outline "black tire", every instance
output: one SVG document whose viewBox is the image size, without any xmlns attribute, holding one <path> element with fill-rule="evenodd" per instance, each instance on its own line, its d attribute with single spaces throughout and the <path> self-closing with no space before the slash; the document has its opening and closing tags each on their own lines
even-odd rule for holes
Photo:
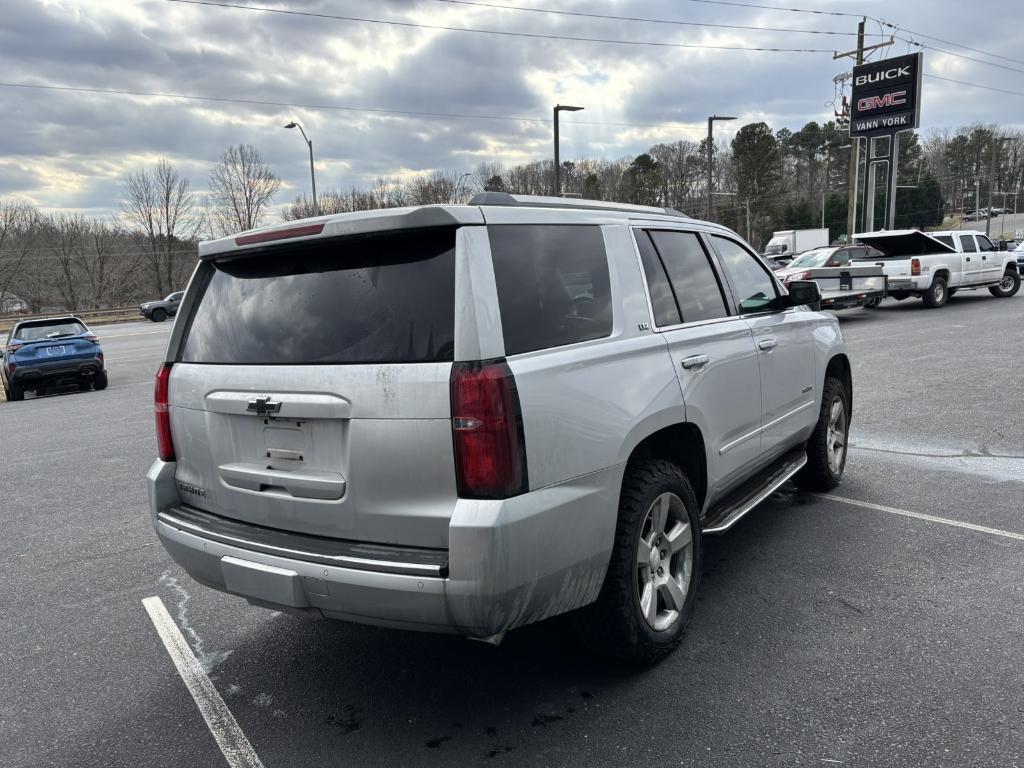
<svg viewBox="0 0 1024 768">
<path fill-rule="evenodd" d="M 78 389 L 83 392 L 88 391 L 92 388 L 92 383 L 88 381 L 78 382 Z"/>
<path fill-rule="evenodd" d="M 828 377 L 824 382 L 822 402 L 817 423 L 806 445 L 807 463 L 794 478 L 794 482 L 802 489 L 813 491 L 827 491 L 839 486 L 845 466 L 849 435 L 849 400 L 843 384 L 839 379 Z M 841 409 L 842 424 L 839 434 L 842 440 L 841 457 L 829 456 L 836 447 L 830 438 L 833 409 L 838 404 Z"/>
<path fill-rule="evenodd" d="M 35 390 L 35 396 L 38 397 L 42 397 L 47 393 L 47 389 L 44 387 L 40 387 Z"/>
<path fill-rule="evenodd" d="M 105 371 L 100 371 L 93 376 L 92 385 L 95 390 L 100 391 L 106 389 L 108 384 L 108 378 Z"/>
<path fill-rule="evenodd" d="M 701 570 L 701 541 L 698 505 L 690 483 L 678 466 L 663 460 L 652 460 L 627 467 L 622 489 L 613 550 L 603 586 L 597 601 L 578 613 L 578 627 L 586 644 L 597 652 L 634 663 L 649 664 L 662 660 L 680 643 L 692 613 Z M 685 535 L 680 527 L 684 514 L 689 526 L 689 571 L 681 609 L 673 609 L 661 588 L 655 585 L 655 579 L 667 580 L 649 564 L 637 565 L 641 538 L 647 533 L 653 541 L 664 541 L 647 524 L 652 521 L 655 500 L 668 497 L 670 508 L 665 512 L 672 530 L 680 531 L 679 536 Z M 665 605 L 664 620 L 670 622 L 664 629 L 654 629 L 641 608 L 644 572 L 648 575 L 656 620 L 663 615 L 658 606 Z M 686 566 L 686 546 L 673 555 L 669 544 L 662 552 L 668 559 L 662 558 L 669 576 L 673 578 L 676 567 Z M 652 549 L 652 556 L 656 558 L 662 543 Z"/>
<path fill-rule="evenodd" d="M 1008 298 L 1013 296 L 1020 290 L 1021 280 L 1019 273 L 1013 270 L 1007 270 L 1004 275 L 1000 284 L 996 286 L 989 287 L 989 292 L 994 296 L 1000 298 Z"/>
<path fill-rule="evenodd" d="M 153 310 L 150 316 L 151 321 L 156 322 L 162 322 L 166 320 L 168 315 L 165 309 L 158 308 Z"/>
<path fill-rule="evenodd" d="M 922 299 L 925 306 L 929 308 L 940 308 L 945 305 L 949 296 L 946 279 L 940 276 L 934 278 L 932 283 L 928 290 L 922 293 Z"/>
<path fill-rule="evenodd" d="M 24 390 L 17 385 L 12 383 L 8 390 L 8 397 L 10 401 L 24 401 Z"/>
</svg>

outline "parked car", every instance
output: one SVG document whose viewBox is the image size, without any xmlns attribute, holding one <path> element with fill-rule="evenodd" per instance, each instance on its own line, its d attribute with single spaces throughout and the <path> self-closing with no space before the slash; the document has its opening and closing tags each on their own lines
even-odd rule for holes
<svg viewBox="0 0 1024 768">
<path fill-rule="evenodd" d="M 959 291 L 987 288 L 994 297 L 1006 298 L 1014 296 L 1020 288 L 1021 279 L 1015 257 L 998 250 L 986 236 L 973 230 L 958 230 L 925 233 L 918 230 L 885 230 L 854 235 L 856 240 L 877 250 L 880 254 L 869 258 L 883 268 L 888 279 L 889 295 L 899 300 L 918 295 L 929 308 L 943 307 L 950 296 Z"/>
<path fill-rule="evenodd" d="M 162 300 L 142 303 L 139 308 L 140 314 L 154 322 L 162 322 L 168 318 L 176 315 L 184 294 L 183 290 L 169 295 Z"/>
<path fill-rule="evenodd" d="M 701 571 L 702 536 L 724 532 L 790 478 L 805 489 L 831 490 L 843 476 L 852 402 L 851 365 L 836 318 L 813 308 L 820 298 L 816 284 L 795 281 L 785 288 L 735 232 L 664 209 L 485 192 L 465 206 L 431 206 L 333 215 L 205 242 L 156 383 L 158 457 L 147 475 L 155 532 L 172 557 L 199 582 L 273 609 L 391 627 L 461 634 L 496 642 L 505 631 L 579 608 L 575 620 L 588 644 L 606 653 L 647 663 L 676 647 L 692 612 Z"/>
<path fill-rule="evenodd" d="M 74 384 L 84 391 L 93 388 L 100 390 L 107 388 L 108 381 L 103 352 L 98 338 L 79 318 L 71 316 L 22 321 L 14 326 L 0 355 L 0 374 L 7 399 L 11 401 L 22 401 L 26 391 L 34 391 L 38 397 L 51 388 Z"/>
<path fill-rule="evenodd" d="M 784 268 L 775 270 L 776 276 L 786 284 L 798 280 L 810 280 L 817 284 L 822 295 L 821 308 L 837 310 L 859 307 L 876 308 L 887 295 L 887 279 L 881 267 L 864 263 L 851 265 L 851 261 L 870 259 L 879 253 L 866 246 L 860 245 L 819 247 L 797 256 Z"/>
</svg>

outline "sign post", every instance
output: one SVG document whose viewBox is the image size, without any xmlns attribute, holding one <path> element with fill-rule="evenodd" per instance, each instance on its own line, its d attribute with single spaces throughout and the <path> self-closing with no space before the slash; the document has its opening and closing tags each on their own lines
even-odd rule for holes
<svg viewBox="0 0 1024 768">
<path fill-rule="evenodd" d="M 899 134 L 919 127 L 920 113 L 921 80 L 923 72 L 923 53 L 912 54 L 854 66 L 850 116 L 850 138 L 858 140 L 863 137 L 867 140 L 863 217 L 864 221 L 863 231 L 874 230 L 874 199 L 878 166 L 886 164 L 888 198 L 884 225 L 886 229 L 894 229 L 899 143 Z"/>
</svg>

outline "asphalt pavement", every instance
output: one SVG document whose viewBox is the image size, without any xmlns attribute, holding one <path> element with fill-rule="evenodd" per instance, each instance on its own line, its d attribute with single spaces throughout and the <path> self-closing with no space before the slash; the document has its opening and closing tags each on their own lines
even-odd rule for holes
<svg viewBox="0 0 1024 768">
<path fill-rule="evenodd" d="M 154 453 L 151 383 L 171 326 L 133 323 L 101 328 L 111 382 L 106 392 L 67 392 L 0 406 L 1 557 L 0 764 L 7 766 L 213 766 L 227 764 L 142 605 L 144 597 L 160 597 L 265 766 L 623 766 L 640 764 L 698 766 L 1023 766 L 1024 757 L 1024 418 L 1021 414 L 1024 294 L 1002 301 L 979 292 L 958 295 L 942 310 L 925 310 L 917 299 L 838 314 L 853 356 L 855 388 L 852 445 L 844 481 L 829 500 L 784 489 L 722 537 L 706 539 L 702 587 L 690 630 L 677 652 L 656 668 L 638 670 L 593 657 L 576 644 L 564 620 L 513 631 L 498 649 L 461 639 L 299 619 L 254 607 L 191 582 L 164 552 L 151 530 L 143 479 Z"/>
</svg>

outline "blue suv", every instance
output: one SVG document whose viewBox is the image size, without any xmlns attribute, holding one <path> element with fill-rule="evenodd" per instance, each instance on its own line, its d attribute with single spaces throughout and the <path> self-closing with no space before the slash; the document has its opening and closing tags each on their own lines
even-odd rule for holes
<svg viewBox="0 0 1024 768">
<path fill-rule="evenodd" d="M 5 347 L 0 353 L 0 376 L 7 398 L 12 401 L 23 401 L 26 390 L 34 390 L 37 396 L 43 395 L 48 388 L 76 384 L 83 391 L 93 388 L 99 390 L 106 389 L 108 382 L 103 352 L 98 339 L 81 320 L 73 316 L 26 321 L 16 324 L 11 331 Z"/>
</svg>

